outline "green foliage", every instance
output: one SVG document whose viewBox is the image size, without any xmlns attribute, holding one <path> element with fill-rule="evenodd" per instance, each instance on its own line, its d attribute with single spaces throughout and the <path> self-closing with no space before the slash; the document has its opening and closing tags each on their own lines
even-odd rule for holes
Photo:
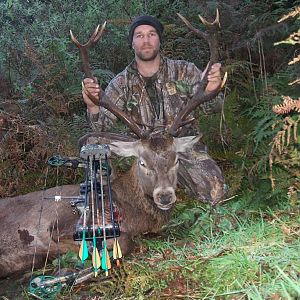
<svg viewBox="0 0 300 300">
<path fill-rule="evenodd" d="M 66 268 L 75 268 L 80 263 L 80 259 L 78 257 L 78 253 L 77 253 L 70 251 L 52 261 L 52 265 L 55 267 Z"/>
</svg>

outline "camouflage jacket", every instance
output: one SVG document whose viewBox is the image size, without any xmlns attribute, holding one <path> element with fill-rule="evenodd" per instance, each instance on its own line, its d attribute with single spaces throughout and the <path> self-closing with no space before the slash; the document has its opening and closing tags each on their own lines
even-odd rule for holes
<svg viewBox="0 0 300 300">
<path fill-rule="evenodd" d="M 139 74 L 136 65 L 135 60 L 129 65 L 110 82 L 105 91 L 105 93 L 111 101 L 128 114 L 135 120 L 138 125 L 145 128 L 171 124 L 173 119 L 194 94 L 197 90 L 201 78 L 202 72 L 192 63 L 182 60 L 172 60 L 162 56 L 160 67 L 158 72 L 150 78 L 145 78 Z M 115 116 L 103 108 L 100 108 L 100 114 L 87 116 L 94 131 L 119 131 L 121 128 Z M 220 109 L 223 99 L 221 95 L 212 101 L 201 106 L 203 111 L 207 114 Z M 193 125 L 193 132 L 197 131 Z"/>
</svg>

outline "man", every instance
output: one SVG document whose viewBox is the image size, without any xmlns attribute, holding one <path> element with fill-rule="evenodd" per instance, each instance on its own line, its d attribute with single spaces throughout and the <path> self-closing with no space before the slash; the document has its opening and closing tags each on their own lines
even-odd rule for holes
<svg viewBox="0 0 300 300">
<path fill-rule="evenodd" d="M 162 39 L 163 26 L 154 16 L 138 16 L 130 25 L 128 40 L 135 54 L 135 60 L 111 81 L 105 91 L 108 98 L 125 111 L 142 127 L 150 128 L 169 125 L 183 105 L 187 103 L 197 90 L 202 73 L 193 63 L 173 60 L 163 57 L 160 53 L 160 47 Z M 179 169 L 179 184 L 187 189 L 191 195 L 205 201 L 215 204 L 221 199 L 224 193 L 224 180 L 220 170 L 216 164 L 203 149 L 198 152 L 195 148 L 193 153 L 185 154 Z M 92 128 L 96 131 L 111 130 L 116 127 L 116 118 L 110 113 L 96 105 L 92 102 L 88 95 L 100 99 L 102 92 L 98 84 L 91 79 L 84 79 L 83 98 L 87 106 L 88 113 Z M 221 86 L 221 66 L 218 62 L 212 66 L 208 79 L 207 91 L 213 91 Z M 180 135 L 197 135 L 197 128 L 193 126 L 186 126 Z M 205 111 L 208 107 L 202 106 Z M 221 99 L 217 97 L 216 102 Z"/>
</svg>

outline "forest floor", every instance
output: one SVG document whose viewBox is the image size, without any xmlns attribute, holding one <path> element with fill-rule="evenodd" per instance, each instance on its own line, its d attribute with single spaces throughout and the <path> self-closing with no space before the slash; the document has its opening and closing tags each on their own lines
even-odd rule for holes
<svg viewBox="0 0 300 300">
<path fill-rule="evenodd" d="M 174 216 L 170 222 L 162 231 L 160 235 L 145 236 L 137 241 L 137 246 L 133 255 L 123 260 L 121 268 L 114 268 L 108 277 L 102 274 L 79 285 L 65 287 L 54 297 L 49 292 L 49 297 L 40 299 L 85 299 L 89 300 L 108 299 L 241 299 L 300 299 L 300 203 L 285 204 L 280 207 L 274 208 L 251 202 L 246 197 L 240 198 L 236 197 L 212 210 L 208 205 L 191 201 L 179 201 L 174 212 Z M 28 292 L 30 274 L 26 274 L 21 278 L 16 279 L 12 278 L 0 282 L 0 296 L 2 300 L 34 299 Z M 75 253 L 68 253 L 61 258 L 61 268 L 68 267 L 77 259 Z M 49 270 L 55 269 L 57 260 L 49 266 Z"/>
</svg>

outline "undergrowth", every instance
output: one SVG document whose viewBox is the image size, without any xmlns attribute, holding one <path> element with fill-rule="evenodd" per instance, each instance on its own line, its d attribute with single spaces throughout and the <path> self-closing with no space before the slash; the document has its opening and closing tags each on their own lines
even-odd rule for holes
<svg viewBox="0 0 300 300">
<path fill-rule="evenodd" d="M 267 206 L 263 203 L 253 203 L 245 196 L 239 196 L 212 210 L 208 205 L 192 201 L 182 201 L 177 204 L 173 217 L 170 222 L 158 236 L 146 236 L 138 240 L 138 245 L 133 255 L 124 260 L 120 269 L 116 268 L 112 270 L 111 276 L 107 277 L 103 274 L 81 285 L 66 289 L 59 295 L 57 299 L 181 299 L 300 299 L 300 263 L 299 259 L 300 251 L 300 202 L 294 203 L 278 203 L 272 206 Z M 69 253 L 61 258 L 61 267 L 66 268 L 78 263 L 77 254 Z M 25 284 L 22 299 L 29 299 Z M 58 261 L 56 259 L 48 269 L 55 269 Z"/>
<path fill-rule="evenodd" d="M 190 207 L 183 204 L 177 216 L 172 220 L 165 233 L 165 238 L 155 239 L 145 239 L 143 243 L 150 249 L 144 258 L 138 255 L 129 263 L 139 275 L 135 280 L 131 278 L 131 290 L 142 296 L 151 286 L 154 294 L 148 299 L 295 299 L 300 296 L 299 274 L 300 270 L 299 257 L 300 251 L 299 236 L 300 232 L 299 219 L 299 205 L 285 208 L 268 208 L 263 210 L 259 208 L 246 210 L 238 203 L 246 199 L 237 199 L 232 203 L 222 206 L 212 213 L 209 208 L 195 203 Z"/>
</svg>

